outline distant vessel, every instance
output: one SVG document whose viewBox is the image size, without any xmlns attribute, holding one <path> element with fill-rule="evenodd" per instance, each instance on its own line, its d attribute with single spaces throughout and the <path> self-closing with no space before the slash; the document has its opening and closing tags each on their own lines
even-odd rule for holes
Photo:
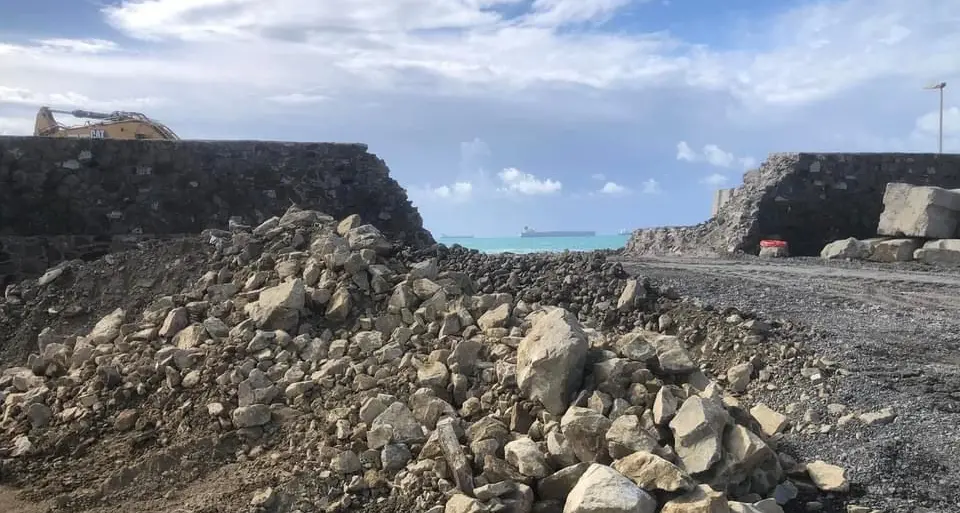
<svg viewBox="0 0 960 513">
<path fill-rule="evenodd" d="M 440 238 L 452 238 L 465 239 L 474 238 L 474 236 L 472 235 L 452 235 L 442 234 L 441 233 Z"/>
<path fill-rule="evenodd" d="M 629 235 L 630 233 L 630 231 L 626 229 L 623 229 L 618 232 L 618 235 Z"/>
<path fill-rule="evenodd" d="M 519 237 L 523 238 L 530 237 L 592 237 L 596 235 L 596 231 L 537 231 L 525 226 Z"/>
</svg>

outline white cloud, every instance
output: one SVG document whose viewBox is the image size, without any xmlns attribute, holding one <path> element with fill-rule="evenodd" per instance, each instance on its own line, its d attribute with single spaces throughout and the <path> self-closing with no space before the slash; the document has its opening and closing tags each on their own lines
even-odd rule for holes
<svg viewBox="0 0 960 513">
<path fill-rule="evenodd" d="M 69 92 L 48 94 L 38 93 L 27 89 L 8 87 L 0 85 L 0 104 L 9 104 L 35 107 L 44 106 L 57 107 L 65 109 L 124 110 L 134 110 L 161 105 L 165 102 L 160 98 L 144 97 L 109 100 L 103 99 L 94 99 L 75 92 Z"/>
<path fill-rule="evenodd" d="M 29 118 L 7 117 L 0 117 L 0 135 L 32 135 L 34 127 L 35 120 Z"/>
<path fill-rule="evenodd" d="M 624 195 L 629 193 L 631 191 L 626 187 L 611 181 L 607 181 L 602 187 L 599 192 L 609 195 Z"/>
<path fill-rule="evenodd" d="M 938 110 L 923 115 L 917 119 L 915 125 L 916 131 L 922 134 L 935 137 L 939 134 L 940 128 L 940 114 Z M 943 114 L 943 133 L 945 137 L 960 135 L 960 107 L 953 106 L 944 109 Z"/>
<path fill-rule="evenodd" d="M 115 42 L 101 39 L 80 39 L 53 38 L 49 39 L 34 40 L 41 49 L 45 49 L 57 51 L 60 50 L 77 53 L 102 53 L 117 50 L 119 47 Z"/>
<path fill-rule="evenodd" d="M 844 0 L 800 6 L 764 19 L 748 20 L 740 50 L 716 49 L 660 31 L 648 33 L 602 32 L 597 24 L 616 15 L 630 0 L 491 0 L 345 0 L 337 3 L 299 0 L 123 0 L 101 8 L 105 20 L 125 35 L 147 41 L 150 51 L 133 50 L 102 39 L 49 39 L 29 44 L 0 44 L 0 73 L 7 84 L 47 94 L 63 94 L 64 83 L 86 97 L 95 97 L 108 88 L 107 98 L 139 97 L 138 88 L 182 99 L 181 109 L 194 110 L 199 101 L 176 94 L 185 92 L 231 104 L 241 92 L 259 91 L 266 98 L 291 90 L 358 91 L 410 91 L 470 95 L 563 85 L 630 91 L 666 87 L 725 93 L 752 109 L 774 106 L 802 106 L 886 79 L 917 82 L 960 73 L 960 59 L 955 58 L 955 48 L 960 47 L 960 33 L 951 21 L 960 16 L 960 4 L 938 0 Z M 495 9 L 503 6 L 523 15 L 509 19 Z M 590 22 L 577 30 L 562 30 L 567 24 Z M 228 84 L 236 91 L 224 91 L 221 84 Z M 204 83 L 203 91 L 188 87 Z"/>
<path fill-rule="evenodd" d="M 410 195 L 415 198 L 422 198 L 426 200 L 441 200 L 456 203 L 461 203 L 471 200 L 474 190 L 473 184 L 469 182 L 456 182 L 450 185 L 443 185 L 436 187 L 414 188 L 410 191 Z"/>
<path fill-rule="evenodd" d="M 643 182 L 642 192 L 645 194 L 649 194 L 654 195 L 662 193 L 662 189 L 658 181 L 652 178 Z"/>
<path fill-rule="evenodd" d="M 728 181 L 728 177 L 722 174 L 718 173 L 712 173 L 701 180 L 701 184 L 702 183 L 712 186 L 719 186 L 723 185 Z"/>
<path fill-rule="evenodd" d="M 681 160 L 685 161 L 694 162 L 698 159 L 698 155 L 692 149 L 686 141 L 680 141 L 677 145 L 677 160 Z"/>
<path fill-rule="evenodd" d="M 535 24 L 551 26 L 557 26 L 594 20 L 598 21 L 607 19 L 618 9 L 629 4 L 634 0 L 533 0 L 533 13 L 528 17 L 529 21 Z"/>
<path fill-rule="evenodd" d="M 328 96 L 315 94 L 293 93 L 288 94 L 275 95 L 265 98 L 269 101 L 280 104 L 289 105 L 300 105 L 317 103 L 327 101 L 331 98 Z"/>
<path fill-rule="evenodd" d="M 756 163 L 756 159 L 748 156 L 742 157 L 736 157 L 733 153 L 726 151 L 714 144 L 706 144 L 700 154 L 696 152 L 684 141 L 680 141 L 677 145 L 677 159 L 689 162 L 705 162 L 712 166 L 719 167 L 728 168 L 732 166 L 736 163 L 745 168 L 753 167 Z"/>
<path fill-rule="evenodd" d="M 602 173 L 595 173 L 591 175 L 592 180 L 602 181 L 606 180 L 606 176 Z"/>
<path fill-rule="evenodd" d="M 713 166 L 722 167 L 729 167 L 734 162 L 735 158 L 733 154 L 725 151 L 713 144 L 708 144 L 704 146 L 703 155 L 707 162 Z"/>
<path fill-rule="evenodd" d="M 562 182 L 550 179 L 539 179 L 533 174 L 521 172 L 520 170 L 511 167 L 503 169 L 498 175 L 503 185 L 501 190 L 507 192 L 525 195 L 544 195 L 558 193 L 562 188 Z"/>
</svg>

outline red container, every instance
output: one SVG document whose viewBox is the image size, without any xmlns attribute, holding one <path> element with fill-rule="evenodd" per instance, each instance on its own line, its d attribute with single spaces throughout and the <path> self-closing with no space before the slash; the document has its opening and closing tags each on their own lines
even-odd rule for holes
<svg viewBox="0 0 960 513">
<path fill-rule="evenodd" d="M 787 248 L 787 242 L 780 240 L 760 240 L 760 247 L 778 247 Z"/>
</svg>

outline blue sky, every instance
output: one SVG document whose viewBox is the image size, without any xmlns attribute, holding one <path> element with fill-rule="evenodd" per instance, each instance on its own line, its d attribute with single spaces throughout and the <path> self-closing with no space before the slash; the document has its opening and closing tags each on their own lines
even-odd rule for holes
<svg viewBox="0 0 960 513">
<path fill-rule="evenodd" d="M 960 152 L 960 43 L 960 2 L 937 0 L 667 0 L 127 0 L 0 0 L 0 134 L 28 134 L 38 106 L 139 111 L 161 120 L 185 138 L 362 141 L 387 162 L 434 232 L 513 235 L 525 224 L 540 229 L 590 229 L 611 233 L 624 228 L 695 223 L 707 219 L 713 189 L 741 184 L 743 172 L 779 151 L 936 151 L 937 93 L 921 89 L 930 82 L 947 80 L 944 151 Z"/>
</svg>

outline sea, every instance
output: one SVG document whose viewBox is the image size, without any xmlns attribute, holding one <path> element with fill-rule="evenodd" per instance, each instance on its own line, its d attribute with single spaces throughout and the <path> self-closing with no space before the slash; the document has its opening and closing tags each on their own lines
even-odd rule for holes
<svg viewBox="0 0 960 513">
<path fill-rule="evenodd" d="M 604 249 L 618 249 L 624 247 L 630 235 L 598 235 L 590 237 L 484 237 L 473 238 L 437 237 L 436 241 L 449 247 L 455 244 L 486 253 L 512 253 L 519 254 L 545 252 L 580 251 L 588 251 Z"/>
</svg>

